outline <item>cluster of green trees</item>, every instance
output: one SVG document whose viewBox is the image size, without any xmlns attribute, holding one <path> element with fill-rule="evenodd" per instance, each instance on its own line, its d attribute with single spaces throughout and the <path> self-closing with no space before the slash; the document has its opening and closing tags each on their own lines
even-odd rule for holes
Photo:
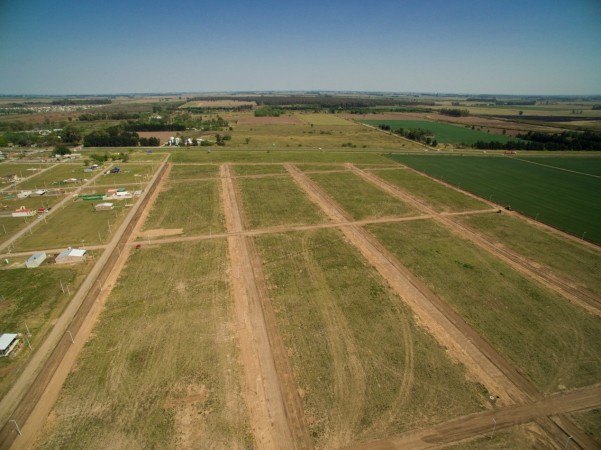
<svg viewBox="0 0 601 450">
<path fill-rule="evenodd" d="M 278 117 L 283 113 L 282 109 L 269 106 L 263 106 L 265 107 L 260 107 L 255 110 L 254 113 L 255 117 Z"/>
<path fill-rule="evenodd" d="M 125 130 L 123 126 L 114 126 L 106 129 L 98 130 L 92 132 L 84 137 L 84 146 L 89 147 L 114 147 L 137 146 L 139 141 L 139 137 L 137 133 Z"/>
<path fill-rule="evenodd" d="M 105 112 L 85 113 L 78 116 L 79 121 L 88 121 L 111 120 L 135 120 L 141 118 L 141 113 L 137 112 Z"/>
<path fill-rule="evenodd" d="M 470 115 L 469 110 L 465 109 L 451 108 L 444 108 L 439 110 L 439 113 L 443 115 L 455 117 L 463 117 L 468 116 Z"/>
<path fill-rule="evenodd" d="M 438 144 L 437 140 L 433 136 L 431 131 L 419 128 L 407 129 L 402 128 L 391 130 L 390 125 L 380 124 L 379 128 L 386 131 L 390 131 L 411 140 L 433 146 L 437 146 Z"/>
<path fill-rule="evenodd" d="M 73 105 L 104 105 L 111 104 L 112 100 L 108 98 L 101 98 L 83 99 L 79 99 L 66 98 L 62 99 L 56 99 L 51 102 L 52 105 L 60 105 L 64 106 Z"/>
<path fill-rule="evenodd" d="M 116 152 L 110 153 L 106 152 L 101 154 L 102 153 L 94 153 L 89 155 L 89 159 L 84 160 L 84 165 L 88 166 L 90 161 L 93 161 L 98 164 L 101 164 L 107 161 L 119 161 L 125 162 L 129 161 L 131 149 L 127 152 Z"/>
<path fill-rule="evenodd" d="M 141 146 L 145 146 L 154 147 L 160 146 L 160 139 L 156 137 L 150 137 L 146 138 L 142 137 L 139 137 L 139 143 Z"/>
<path fill-rule="evenodd" d="M 566 131 L 562 133 L 551 134 L 531 131 L 526 134 L 521 134 L 517 136 L 522 141 L 510 141 L 504 144 L 495 141 L 489 142 L 479 141 L 473 144 L 473 148 L 484 149 L 526 150 L 546 150 L 551 151 L 568 150 L 579 150 L 584 151 L 597 150 L 601 149 L 601 133 Z"/>
<path fill-rule="evenodd" d="M 601 105 L 594 105 L 593 107 L 592 105 L 592 110 L 601 110 Z"/>
<path fill-rule="evenodd" d="M 155 122 L 143 123 L 136 122 L 132 123 L 127 123 L 124 128 L 128 131 L 142 132 L 151 131 L 183 131 L 187 129 L 184 125 L 173 123 L 170 124 L 166 123 Z"/>
<path fill-rule="evenodd" d="M 33 145 L 50 146 L 57 145 L 60 143 L 70 145 L 76 145 L 80 143 L 82 138 L 81 132 L 72 126 L 68 126 L 61 130 L 57 130 L 46 134 L 42 134 L 32 131 L 27 132 L 15 131 L 7 131 L 3 133 L 0 146 L 5 146 L 11 143 L 17 146 L 24 147 Z"/>
</svg>

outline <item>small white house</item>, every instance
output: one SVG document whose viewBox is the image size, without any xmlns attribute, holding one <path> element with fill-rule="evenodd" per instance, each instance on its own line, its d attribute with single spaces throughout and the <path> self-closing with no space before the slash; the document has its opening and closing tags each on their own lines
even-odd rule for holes
<svg viewBox="0 0 601 450">
<path fill-rule="evenodd" d="M 18 343 L 19 339 L 17 334 L 9 333 L 5 333 L 0 336 L 0 357 L 4 357 L 9 355 L 14 349 Z"/>
<path fill-rule="evenodd" d="M 113 210 L 114 208 L 114 204 L 109 202 L 105 202 L 95 205 L 95 210 L 98 211 Z"/>
<path fill-rule="evenodd" d="M 21 191 L 17 194 L 17 198 L 27 198 L 31 196 L 32 195 L 32 191 Z"/>
<path fill-rule="evenodd" d="M 64 264 L 82 262 L 86 260 L 87 256 L 87 251 L 84 249 L 78 249 L 68 248 L 59 254 L 55 259 L 55 264 Z"/>
<path fill-rule="evenodd" d="M 31 255 L 25 263 L 26 268 L 34 268 L 38 267 L 46 260 L 47 256 L 45 252 L 38 252 Z"/>
</svg>

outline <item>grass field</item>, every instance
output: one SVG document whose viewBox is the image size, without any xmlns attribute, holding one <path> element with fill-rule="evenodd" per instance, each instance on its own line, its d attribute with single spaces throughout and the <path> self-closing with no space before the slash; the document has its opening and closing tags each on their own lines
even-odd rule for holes
<svg viewBox="0 0 601 450">
<path fill-rule="evenodd" d="M 31 355 L 30 351 L 26 343 L 27 331 L 26 324 L 32 334 L 30 341 L 33 349 L 37 348 L 43 341 L 53 325 L 53 321 L 57 318 L 67 303 L 70 297 L 67 292 L 63 293 L 61 289 L 61 284 L 72 293 L 77 289 L 85 274 L 90 268 L 92 264 L 88 263 L 70 267 L 47 266 L 33 269 L 23 268 L 0 270 L 0 320 L 0 328 L 2 333 L 22 333 L 21 340 L 22 344 L 15 353 L 8 358 L 0 358 L 0 397 L 4 396 L 23 368 Z"/>
<path fill-rule="evenodd" d="M 260 164 L 256 165 L 252 165 L 237 165 L 233 166 L 234 171 L 235 175 L 239 176 L 252 175 L 275 174 L 282 174 L 287 172 L 282 165 L 278 164 Z"/>
<path fill-rule="evenodd" d="M 212 178 L 218 177 L 219 173 L 219 166 L 210 164 L 204 165 L 182 165 L 176 164 L 171 167 L 170 177 L 172 180 L 187 179 Z"/>
<path fill-rule="evenodd" d="M 7 217 L 9 218 L 2 217 L 0 220 L 0 242 L 4 242 L 26 225 L 30 221 L 26 218 L 17 218 Z"/>
<path fill-rule="evenodd" d="M 570 170 L 596 176 L 601 177 L 601 157 L 551 157 L 547 156 L 543 157 L 528 157 L 521 155 L 517 157 L 519 159 L 562 169 Z"/>
<path fill-rule="evenodd" d="M 40 163 L 34 164 L 0 162 L 0 187 L 6 187 L 11 183 L 3 178 L 10 175 L 16 175 L 20 178 L 25 178 L 31 176 L 44 169 L 50 166 L 49 164 L 44 164 Z"/>
<path fill-rule="evenodd" d="M 593 438 L 593 439 L 597 444 L 601 445 L 601 409 L 594 409 L 594 410 L 583 412 L 571 414 L 570 416 L 577 425 L 586 432 L 586 434 Z"/>
<path fill-rule="evenodd" d="M 270 227 L 281 225 L 327 223 L 327 217 L 305 195 L 289 176 L 275 176 L 273 177 L 249 178 L 240 178 L 237 182 L 240 187 L 248 227 L 252 229 Z"/>
<path fill-rule="evenodd" d="M 298 169 L 304 172 L 310 172 L 331 171 L 339 171 L 350 170 L 341 164 L 296 164 Z"/>
<path fill-rule="evenodd" d="M 438 122 L 423 120 L 363 120 L 362 122 L 373 126 L 386 125 L 390 126 L 392 131 L 402 128 L 406 130 L 411 129 L 423 129 L 431 132 L 439 143 L 461 145 L 459 144 L 471 145 L 478 141 L 483 141 L 488 142 L 492 141 L 504 143 L 516 139 L 509 136 L 488 133 L 461 126 L 452 125 Z"/>
<path fill-rule="evenodd" d="M 481 233 L 486 235 L 533 261 L 539 262 L 549 267 L 564 278 L 569 280 L 586 289 L 597 296 L 601 296 L 601 278 L 597 275 L 601 273 L 601 252 L 594 250 L 552 233 L 543 230 L 517 218 L 502 214 L 492 214 L 490 215 L 477 215 L 458 217 L 460 221 Z"/>
<path fill-rule="evenodd" d="M 175 163 L 221 163 L 225 162 L 238 163 L 282 163 L 286 162 L 301 163 L 342 163 L 347 162 L 372 164 L 385 163 L 390 162 L 387 158 L 377 153 L 328 151 L 282 151 L 274 149 L 269 149 L 265 150 L 249 150 L 245 151 L 233 150 L 222 150 L 209 152 L 201 150 L 179 151 L 173 151 L 171 161 Z"/>
<path fill-rule="evenodd" d="M 224 219 L 219 200 L 219 185 L 217 180 L 198 180 L 194 181 L 169 182 L 160 193 L 143 227 L 145 231 L 156 229 L 182 229 L 183 235 L 191 235 L 215 233 L 224 231 Z"/>
<path fill-rule="evenodd" d="M 93 335 L 78 358 L 77 368 L 68 378 L 53 412 L 53 419 L 43 434 L 40 448 L 252 448 L 253 442 L 240 384 L 241 372 L 238 360 L 234 326 L 231 320 L 233 307 L 223 275 L 226 269 L 227 247 L 224 239 L 144 248 L 132 254 L 102 313 Z"/>
<path fill-rule="evenodd" d="M 517 425 L 508 429 L 500 430 L 496 431 L 493 436 L 492 431 L 476 439 L 461 443 L 444 447 L 445 450 L 505 450 L 509 449 L 514 450 L 533 450 L 539 448 L 543 448 L 550 443 L 546 442 L 542 443 L 536 441 L 540 431 L 536 425 L 532 424 L 526 424 L 524 425 Z"/>
<path fill-rule="evenodd" d="M 100 185 L 111 185 L 118 186 L 124 183 L 132 183 L 145 182 L 149 180 L 158 168 L 157 164 L 134 164 L 128 163 L 124 164 L 116 163 L 112 167 L 117 167 L 121 169 L 121 173 L 105 174 L 96 179 L 95 184 Z"/>
<path fill-rule="evenodd" d="M 506 358 L 510 361 L 543 393 L 583 386 L 598 382 L 601 377 L 601 346 L 597 345 L 601 337 L 601 318 L 590 315 L 580 308 L 518 273 L 483 250 L 459 238 L 430 220 L 397 224 L 380 224 L 367 227 L 401 262 L 420 278 L 438 295 L 447 302 Z"/>
<path fill-rule="evenodd" d="M 439 212 L 456 212 L 481 209 L 487 209 L 488 205 L 467 195 L 444 186 L 426 177 L 406 169 L 399 169 L 397 170 L 374 170 L 373 173 L 384 180 L 406 191 L 424 202 Z"/>
<path fill-rule="evenodd" d="M 521 213 L 577 236 L 582 236 L 591 241 L 601 244 L 601 178 L 597 178 L 526 163 L 521 161 L 503 157 L 483 157 L 392 155 L 391 158 L 421 171 L 504 206 L 509 205 Z M 599 158 L 596 167 L 601 166 L 601 158 Z"/>
<path fill-rule="evenodd" d="M 17 240 L 13 246 L 15 251 L 21 251 L 47 249 L 52 249 L 69 246 L 74 247 L 103 244 L 109 241 L 126 214 L 126 208 L 109 211 L 94 211 L 94 202 L 77 200 L 72 202 L 68 202 L 65 207 L 49 216 L 46 222 L 42 222 L 37 225 L 28 233 Z M 128 202 L 137 201 L 131 198 Z"/>
<path fill-rule="evenodd" d="M 130 161 L 138 162 L 141 161 L 151 161 L 155 162 L 160 161 L 165 157 L 165 153 L 161 153 L 163 149 L 153 149 L 153 153 L 149 153 L 141 152 L 137 151 L 130 154 Z"/>
<path fill-rule="evenodd" d="M 310 178 L 317 183 L 347 211 L 354 219 L 359 220 L 370 219 L 393 216 L 398 216 L 419 215 L 416 211 L 401 201 L 382 191 L 370 183 L 364 180 L 354 173 L 328 173 L 326 174 L 311 174 Z"/>
<path fill-rule="evenodd" d="M 37 189 L 64 187 L 71 187 L 80 185 L 82 181 L 85 181 L 98 173 L 98 171 L 87 173 L 84 172 L 84 165 L 81 163 L 77 164 L 65 163 L 61 163 L 48 170 L 33 177 L 17 185 L 17 188 L 22 189 L 30 189 L 39 188 Z M 63 180 L 70 178 L 75 178 L 81 181 L 77 183 L 64 183 Z"/>
<path fill-rule="evenodd" d="M 425 426 L 459 415 L 481 410 L 485 393 L 476 385 L 467 381 L 464 369 L 450 361 L 445 352 L 432 337 L 416 324 L 412 313 L 386 285 L 379 275 L 365 263 L 361 255 L 346 243 L 340 233 L 334 230 L 316 230 L 311 232 L 278 234 L 256 238 L 270 290 L 270 295 L 285 344 L 288 349 L 295 377 L 301 390 L 305 413 L 316 448 L 340 448 L 352 442 L 375 438 Z"/>
<path fill-rule="evenodd" d="M 322 113 L 318 114 L 314 113 L 312 114 L 297 114 L 297 118 L 298 117 L 305 122 L 313 125 L 322 126 L 329 126 L 333 125 L 338 126 L 354 126 L 353 122 L 340 117 L 334 114 L 324 114 Z"/>
</svg>

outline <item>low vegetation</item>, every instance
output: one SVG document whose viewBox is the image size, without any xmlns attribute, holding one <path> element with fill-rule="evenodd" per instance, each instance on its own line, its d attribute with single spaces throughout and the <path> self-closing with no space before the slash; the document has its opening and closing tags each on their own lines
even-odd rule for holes
<svg viewBox="0 0 601 450">
<path fill-rule="evenodd" d="M 601 338 L 601 318 L 589 314 L 566 299 L 548 290 L 520 274 L 485 251 L 451 233 L 436 223 L 429 221 L 398 223 L 366 226 L 400 261 L 427 284 L 433 291 L 450 305 L 543 393 L 584 386 L 597 382 L 601 376 L 601 347 L 597 344 Z"/>
</svg>

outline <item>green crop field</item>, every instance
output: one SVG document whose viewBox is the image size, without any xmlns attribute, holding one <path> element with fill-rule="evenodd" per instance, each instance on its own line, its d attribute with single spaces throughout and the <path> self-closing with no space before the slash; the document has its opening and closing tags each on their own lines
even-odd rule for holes
<svg viewBox="0 0 601 450">
<path fill-rule="evenodd" d="M 324 213 L 314 204 L 310 201 L 289 175 L 285 176 L 280 176 L 253 178 L 240 178 L 237 182 L 240 187 L 246 216 L 247 226 L 252 229 L 284 225 L 325 223 L 327 219 Z"/>
<path fill-rule="evenodd" d="M 367 265 L 359 252 L 347 244 L 338 230 L 325 230 L 267 235 L 256 238 L 269 286 L 271 299 L 299 388 L 303 393 L 304 412 L 316 448 L 341 448 L 353 442 L 376 438 L 430 425 L 452 417 L 481 410 L 487 402 L 483 388 L 468 380 L 463 367 L 451 361 L 445 351 L 415 320 L 413 314 L 399 297 L 387 287 L 380 275 Z"/>
<path fill-rule="evenodd" d="M 253 442 L 241 385 L 242 370 L 239 364 L 231 299 L 223 274 L 227 266 L 227 247 L 225 239 L 142 248 L 130 255 L 127 264 L 109 298 L 91 337 L 78 358 L 77 369 L 70 373 L 53 412 L 53 419 L 36 448 L 253 448 Z"/>
<path fill-rule="evenodd" d="M 366 226 L 410 271 L 420 278 L 441 298 L 449 304 L 528 379 L 543 393 L 583 386 L 598 382 L 601 376 L 601 318 L 591 314 L 514 270 L 481 248 L 456 236 L 442 226 L 430 221 L 396 223 Z"/>
<path fill-rule="evenodd" d="M 372 219 L 390 216 L 402 216 L 419 215 L 414 209 L 355 174 L 343 172 L 338 173 L 311 174 L 310 178 L 317 183 L 332 197 L 356 220 Z"/>
<path fill-rule="evenodd" d="M 170 177 L 173 180 L 179 180 L 211 178 L 217 177 L 219 173 L 219 166 L 214 164 L 198 165 L 189 165 L 175 164 L 171 166 Z"/>
<path fill-rule="evenodd" d="M 601 157 L 550 157 L 546 156 L 542 157 L 529 157 L 521 155 L 514 158 L 561 169 L 570 170 L 596 176 L 601 177 Z"/>
<path fill-rule="evenodd" d="M 504 206 L 509 205 L 517 211 L 552 226 L 596 243 L 601 243 L 601 178 L 593 177 L 528 163 L 505 157 L 469 157 L 434 155 L 430 156 L 412 155 L 392 155 L 391 158 L 402 163 Z"/>
<path fill-rule="evenodd" d="M 361 122 L 373 126 L 386 125 L 390 126 L 393 131 L 401 128 L 406 129 L 424 129 L 430 131 L 439 143 L 471 145 L 478 141 L 483 141 L 487 142 L 494 141 L 503 143 L 516 139 L 503 135 L 486 133 L 482 131 L 474 130 L 470 128 L 431 121 L 421 120 L 364 120 Z"/>
</svg>

